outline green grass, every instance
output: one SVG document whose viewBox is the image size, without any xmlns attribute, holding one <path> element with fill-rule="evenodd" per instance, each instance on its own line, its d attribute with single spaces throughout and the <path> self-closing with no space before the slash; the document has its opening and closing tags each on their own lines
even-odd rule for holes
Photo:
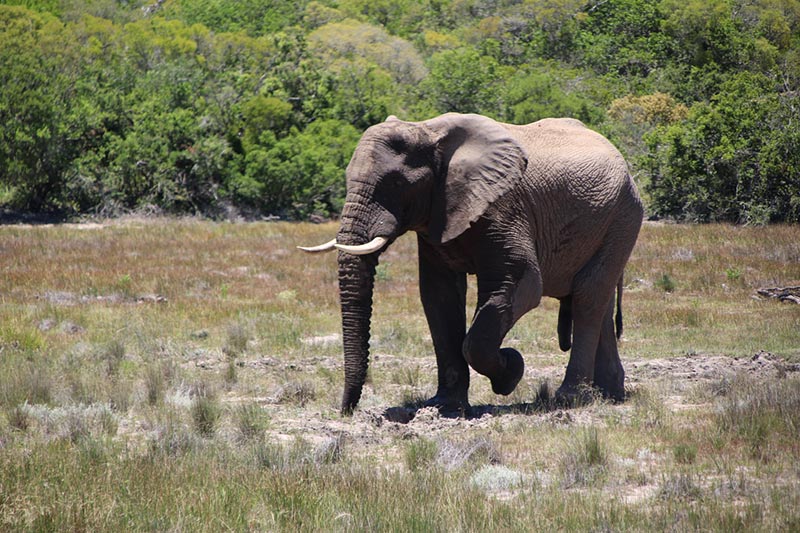
<svg viewBox="0 0 800 533">
<path fill-rule="evenodd" d="M 430 338 L 419 301 L 414 237 L 403 237 L 382 257 L 376 291 L 370 378 L 353 419 L 337 414 L 343 381 L 335 254 L 311 257 L 295 251 L 295 245 L 327 241 L 336 226 L 277 223 L 230 224 L 187 220 L 131 220 L 92 226 L 0 227 L 0 504 L 0 531 L 156 530 L 381 531 L 677 530 L 754 531 L 797 530 L 800 516 L 800 427 L 800 307 L 752 298 L 757 287 L 800 284 L 800 228 L 645 225 L 625 277 L 625 336 L 620 345 L 631 398 L 620 406 L 601 402 L 563 411 L 549 403 L 567 360 L 556 339 L 557 302 L 547 300 L 517 324 L 506 339 L 526 356 L 527 373 L 516 392 L 507 398 L 493 395 L 486 380 L 473 373 L 470 400 L 486 414 L 471 420 L 441 418 L 434 410 L 404 408 L 435 393 L 436 373 Z M 474 302 L 475 282 L 470 280 L 469 301 Z"/>
</svg>

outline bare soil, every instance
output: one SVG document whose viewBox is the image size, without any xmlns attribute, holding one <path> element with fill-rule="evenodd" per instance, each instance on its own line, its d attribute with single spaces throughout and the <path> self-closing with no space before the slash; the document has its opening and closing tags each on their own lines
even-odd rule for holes
<svg viewBox="0 0 800 533">
<path fill-rule="evenodd" d="M 403 440 L 419 437 L 456 439 L 481 434 L 483 430 L 500 431 L 522 424 L 572 426 L 605 425 L 609 409 L 615 410 L 619 418 L 631 417 L 631 402 L 612 405 L 599 401 L 592 406 L 564 408 L 540 401 L 537 396 L 540 384 L 547 381 L 553 391 L 560 382 L 564 369 L 563 365 L 535 366 L 528 367 L 520 387 L 529 391 L 528 395 L 515 393 L 511 400 L 496 395 L 497 404 L 483 404 L 473 401 L 473 415 L 466 417 L 443 416 L 435 409 L 391 404 L 384 401 L 386 384 L 374 387 L 367 383 L 359 407 L 351 418 L 339 417 L 335 405 L 323 406 L 316 405 L 302 406 L 284 401 L 280 389 L 269 397 L 255 399 L 270 415 L 269 439 L 286 442 L 299 437 L 320 446 L 333 439 L 341 440 L 366 453 L 386 453 L 386 447 Z M 767 352 L 759 352 L 750 357 L 735 358 L 723 355 L 700 354 L 656 359 L 637 359 L 624 361 L 627 388 L 630 395 L 635 395 L 643 387 L 659 395 L 668 411 L 675 412 L 691 409 L 712 409 L 711 405 L 706 406 L 714 391 L 736 377 L 747 376 L 757 379 L 775 379 L 800 371 L 800 364 L 789 363 Z M 247 359 L 239 364 L 248 371 L 263 373 L 313 373 L 320 365 L 337 372 L 340 364 L 336 358 L 316 357 L 300 362 L 285 363 L 273 358 Z M 370 371 L 377 375 L 406 362 L 389 355 L 377 355 L 372 362 Z M 436 374 L 435 361 L 414 360 L 423 373 Z M 219 366 L 212 360 L 203 360 L 199 366 L 210 369 Z M 482 375 L 473 374 L 473 388 L 481 386 Z M 253 401 L 253 398 L 230 397 L 229 402 Z M 514 403 L 516 396 L 525 399 Z"/>
</svg>

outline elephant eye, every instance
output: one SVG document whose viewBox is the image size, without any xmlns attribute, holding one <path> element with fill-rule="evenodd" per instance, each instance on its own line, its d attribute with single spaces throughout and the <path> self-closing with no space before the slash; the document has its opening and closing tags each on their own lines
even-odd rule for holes
<svg viewBox="0 0 800 533">
<path fill-rule="evenodd" d="M 404 185 L 405 181 L 405 177 L 400 171 L 396 171 L 390 173 L 387 177 L 387 183 L 394 187 L 400 187 Z"/>
<path fill-rule="evenodd" d="M 394 138 L 389 140 L 388 144 L 390 149 L 399 154 L 406 152 L 407 145 L 404 139 L 400 138 Z"/>
</svg>

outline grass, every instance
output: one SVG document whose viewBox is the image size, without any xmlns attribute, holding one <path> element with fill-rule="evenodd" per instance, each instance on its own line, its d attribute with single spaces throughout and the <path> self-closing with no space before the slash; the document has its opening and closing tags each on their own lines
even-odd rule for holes
<svg viewBox="0 0 800 533">
<path fill-rule="evenodd" d="M 800 228 L 645 225 L 625 276 L 625 336 L 620 346 L 631 398 L 619 406 L 599 401 L 564 411 L 550 402 L 567 359 L 558 349 L 555 331 L 557 303 L 547 299 L 510 331 L 506 342 L 524 353 L 528 370 L 518 390 L 508 398 L 494 396 L 484 378 L 473 374 L 470 398 L 482 416 L 470 420 L 442 418 L 432 409 L 407 410 L 436 391 L 436 368 L 418 295 L 414 237 L 402 237 L 382 256 L 376 290 L 370 379 L 354 418 L 341 418 L 337 411 L 343 384 L 335 254 L 311 257 L 295 252 L 295 245 L 327 241 L 336 225 L 269 223 L 233 224 L 195 220 L 130 220 L 103 225 L 0 227 L 0 531 L 230 530 L 309 531 L 327 530 L 426 531 L 631 530 L 787 531 L 800 529 L 800 418 L 800 307 L 753 298 L 756 288 L 800 283 Z M 392 406 L 402 417 L 387 419 L 382 413 Z M 474 302 L 475 284 L 471 278 L 468 301 Z"/>
</svg>

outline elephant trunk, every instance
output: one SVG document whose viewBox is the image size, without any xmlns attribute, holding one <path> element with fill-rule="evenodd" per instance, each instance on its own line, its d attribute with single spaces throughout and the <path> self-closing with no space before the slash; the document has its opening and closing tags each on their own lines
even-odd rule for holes
<svg viewBox="0 0 800 533">
<path fill-rule="evenodd" d="M 340 249 L 338 260 L 338 267 L 344 355 L 345 382 L 341 408 L 342 414 L 351 414 L 359 401 L 366 378 L 369 360 L 369 344 L 375 271 L 378 261 L 378 252 L 365 255 L 355 255 Z M 338 244 L 348 246 L 358 246 L 368 241 L 369 232 L 364 221 L 369 220 L 369 208 L 358 202 L 347 202 L 342 213 L 342 224 L 336 240 Z"/>
<path fill-rule="evenodd" d="M 342 414 L 351 414 L 359 401 L 366 378 L 369 360 L 369 346 L 373 291 L 376 260 L 371 256 L 355 256 L 340 252 L 339 257 L 339 281 L 341 305 L 344 358 L 345 382 L 341 408 Z"/>
</svg>

